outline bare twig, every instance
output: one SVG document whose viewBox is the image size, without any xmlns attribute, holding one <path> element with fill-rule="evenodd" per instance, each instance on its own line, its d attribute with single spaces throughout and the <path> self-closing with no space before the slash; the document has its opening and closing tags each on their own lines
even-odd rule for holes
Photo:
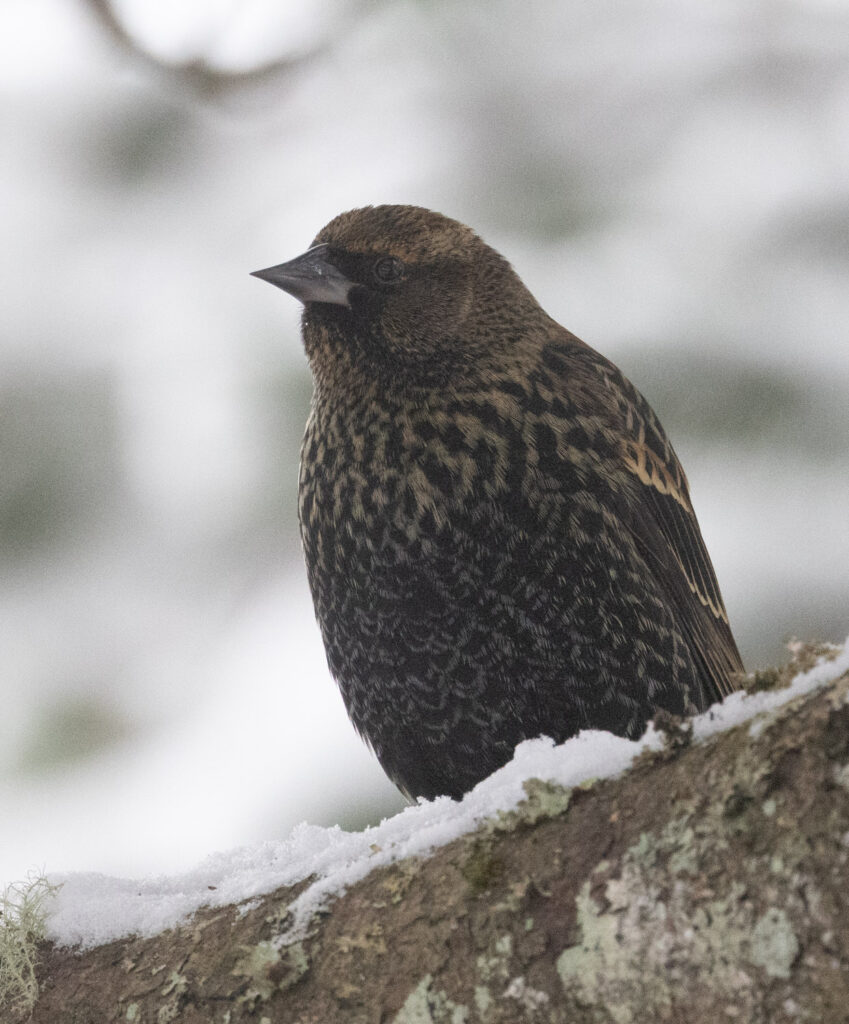
<svg viewBox="0 0 849 1024">
<path fill-rule="evenodd" d="M 259 85 L 288 78 L 299 72 L 308 64 L 331 48 L 343 29 L 349 25 L 353 14 L 360 11 L 367 4 L 354 4 L 348 14 L 335 28 L 333 33 L 312 49 L 293 55 L 284 56 L 253 68 L 243 69 L 221 69 L 205 59 L 192 59 L 184 61 L 170 61 L 152 52 L 141 44 L 128 30 L 117 14 L 109 0 L 81 0 L 82 5 L 86 8 L 109 38 L 125 53 L 147 69 L 183 88 L 187 87 L 193 92 L 206 98 L 212 98 L 242 87 Z"/>
</svg>

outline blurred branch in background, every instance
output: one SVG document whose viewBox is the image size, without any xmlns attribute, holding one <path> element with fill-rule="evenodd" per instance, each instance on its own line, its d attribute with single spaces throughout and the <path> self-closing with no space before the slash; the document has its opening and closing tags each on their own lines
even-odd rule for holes
<svg viewBox="0 0 849 1024">
<path fill-rule="evenodd" d="M 285 51 L 275 58 L 244 67 L 220 65 L 210 54 L 180 58 L 167 58 L 132 32 L 110 0 L 80 0 L 82 5 L 101 27 L 105 34 L 126 54 L 139 64 L 177 88 L 206 99 L 216 99 L 237 89 L 271 84 L 278 87 L 289 82 L 317 59 L 329 55 L 338 39 L 367 12 L 383 6 L 382 0 L 361 0 L 336 6 L 335 14 L 317 42 L 304 48 L 285 49 L 286 40 L 281 40 Z M 219 33 L 224 38 L 231 27 L 224 18 Z M 233 9 L 243 11 L 247 5 L 238 3 Z M 214 12 L 209 12 L 208 21 L 215 20 Z"/>
</svg>

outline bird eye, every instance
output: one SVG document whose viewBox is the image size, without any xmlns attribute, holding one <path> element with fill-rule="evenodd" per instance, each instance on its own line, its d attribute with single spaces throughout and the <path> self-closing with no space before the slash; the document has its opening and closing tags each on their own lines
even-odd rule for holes
<svg viewBox="0 0 849 1024">
<path fill-rule="evenodd" d="M 387 284 L 395 282 L 401 279 L 404 273 L 404 265 L 401 260 L 394 257 L 382 257 L 375 262 L 373 269 L 373 273 L 376 280 L 382 284 Z"/>
</svg>

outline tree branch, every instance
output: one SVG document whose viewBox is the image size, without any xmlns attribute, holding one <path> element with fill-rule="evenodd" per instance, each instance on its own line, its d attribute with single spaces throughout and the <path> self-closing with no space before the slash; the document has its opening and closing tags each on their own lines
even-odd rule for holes
<svg viewBox="0 0 849 1024">
<path fill-rule="evenodd" d="M 516 1024 L 521 1021 L 569 1024 L 744 1021 L 754 1024 L 815 1020 L 823 1024 L 845 1023 L 849 993 L 849 679 L 849 674 L 759 719 L 693 744 L 687 731 L 671 729 L 666 750 L 643 756 L 625 776 L 566 791 L 545 783 L 529 783 L 525 805 L 425 857 L 376 870 L 337 899 L 298 942 L 286 941 L 290 905 L 304 885 L 274 892 L 254 905 L 205 910 L 173 930 L 147 940 L 129 939 L 78 954 L 46 944 L 41 948 L 41 993 L 31 1024 L 131 1020 L 139 1024 L 173 1019 L 185 1024 L 257 1020 L 372 1024 Z M 759 676 L 760 687 L 782 684 L 781 674 Z"/>
<path fill-rule="evenodd" d="M 317 46 L 305 52 L 283 57 L 245 70 L 219 68 L 204 59 L 194 59 L 181 62 L 166 60 L 147 49 L 130 33 L 116 12 L 109 0 L 80 0 L 83 6 L 117 47 L 139 65 L 178 88 L 185 88 L 206 99 L 219 97 L 240 88 L 288 82 L 308 65 L 331 49 L 343 32 L 349 28 L 359 12 L 367 7 L 374 9 L 374 4 L 357 3 L 351 5 L 345 17 L 341 18 L 333 33 Z"/>
</svg>

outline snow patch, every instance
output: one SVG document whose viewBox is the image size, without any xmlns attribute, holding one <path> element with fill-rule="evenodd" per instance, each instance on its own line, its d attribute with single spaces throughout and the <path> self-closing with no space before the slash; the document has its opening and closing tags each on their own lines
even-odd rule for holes
<svg viewBox="0 0 849 1024">
<path fill-rule="evenodd" d="M 753 719 L 749 729 L 750 736 L 756 739 L 769 723 L 771 712 L 797 698 L 805 695 L 838 678 L 849 669 L 849 637 L 843 647 L 834 649 L 839 652 L 831 661 L 822 656 L 813 668 L 796 676 L 787 688 L 749 694 L 744 691 L 738 691 L 728 696 L 725 700 L 694 719 L 693 739 L 699 741 Z"/>
<path fill-rule="evenodd" d="M 425 855 L 478 827 L 481 821 L 515 809 L 526 796 L 523 784 L 533 777 L 571 788 L 590 779 L 615 777 L 625 771 L 642 751 L 661 749 L 664 739 L 652 726 L 638 742 L 590 729 L 558 746 L 546 737 L 520 743 L 512 761 L 482 782 L 459 802 L 445 796 L 409 807 L 375 827 L 356 833 L 302 824 L 295 828 L 287 839 L 212 855 L 191 872 L 136 881 L 87 872 L 51 877 L 51 883 L 62 883 L 49 915 L 47 934 L 56 944 L 89 947 L 135 934 L 146 938 L 174 926 L 200 908 L 246 903 L 275 889 L 311 878 L 312 882 L 292 904 L 292 922 L 286 941 L 300 934 L 314 914 L 372 870 L 409 857 Z M 776 708 L 835 679 L 849 669 L 849 640 L 834 660 L 820 660 L 812 669 L 798 675 L 787 689 L 751 694 L 737 692 L 693 720 L 693 737 L 697 742 L 753 719 L 750 732 L 756 736 Z"/>
</svg>

